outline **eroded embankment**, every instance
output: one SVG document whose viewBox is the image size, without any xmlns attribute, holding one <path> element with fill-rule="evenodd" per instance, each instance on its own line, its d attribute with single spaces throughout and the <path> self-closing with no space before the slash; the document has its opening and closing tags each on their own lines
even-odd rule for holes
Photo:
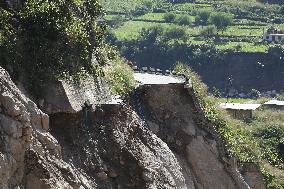
<svg viewBox="0 0 284 189">
<path fill-rule="evenodd" d="M 173 154 L 165 143 L 143 126 L 140 119 L 134 111 L 130 107 L 118 105 L 103 105 L 92 111 L 86 112 L 84 111 L 73 114 L 64 114 L 66 113 L 55 114 L 50 116 L 51 132 L 58 140 L 62 147 L 62 156 L 63 160 L 79 169 L 84 170 L 85 174 L 94 181 L 99 188 L 187 188 L 183 176 L 181 172 L 181 168 Z"/>
<path fill-rule="evenodd" d="M 142 86 L 137 89 L 135 97 L 139 96 L 139 115 L 147 122 L 147 127 L 166 143 L 176 156 L 183 170 L 184 176 L 186 178 L 189 188 L 208 188 L 212 189 L 245 188 L 266 188 L 261 176 L 255 179 L 253 185 L 249 186 L 237 170 L 237 166 L 232 159 L 226 157 L 224 145 L 218 134 L 214 129 L 213 125 L 206 120 L 197 100 L 192 88 L 186 88 L 181 84 L 170 84 L 168 85 L 154 85 Z M 247 181 L 251 179 L 246 177 Z M 138 104 L 136 99 L 135 104 Z M 194 187 L 192 185 L 193 181 Z"/>
<path fill-rule="evenodd" d="M 80 111 L 55 112 L 49 116 L 45 114 L 30 100 L 20 92 L 4 70 L 0 70 L 1 93 L 0 98 L 0 131 L 1 135 L 0 142 L 0 188 L 51 189 L 69 188 L 80 189 L 92 189 L 96 188 L 103 189 L 115 188 L 125 189 L 129 188 L 150 189 L 158 188 L 163 189 L 230 189 L 249 188 L 238 173 L 235 167 L 225 155 L 222 142 L 218 139 L 218 135 L 210 124 L 206 122 L 193 93 L 192 89 L 185 89 L 183 84 L 147 85 L 136 89 L 131 97 L 122 104 L 93 105 Z M 255 189 L 262 189 L 262 185 L 257 185 L 258 180 L 250 180 Z M 245 174 L 252 178 L 254 174 Z"/>
</svg>

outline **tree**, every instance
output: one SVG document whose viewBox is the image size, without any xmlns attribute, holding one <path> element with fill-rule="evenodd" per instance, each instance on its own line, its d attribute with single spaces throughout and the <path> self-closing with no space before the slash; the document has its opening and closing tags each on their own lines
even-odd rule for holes
<svg viewBox="0 0 284 189">
<path fill-rule="evenodd" d="M 210 23 L 215 25 L 216 26 L 218 31 L 222 31 L 223 32 L 228 26 L 232 25 L 233 21 L 233 16 L 230 14 L 222 12 L 215 12 L 210 15 L 209 20 Z"/>
<path fill-rule="evenodd" d="M 192 22 L 189 16 L 188 15 L 184 15 L 180 17 L 177 21 L 178 24 L 181 25 L 190 25 Z"/>
<path fill-rule="evenodd" d="M 214 97 L 221 98 L 221 96 L 222 96 L 220 91 L 215 87 L 212 88 L 212 93 Z"/>
<path fill-rule="evenodd" d="M 151 1 L 146 1 L 144 2 L 140 5 L 135 7 L 135 9 L 132 13 L 133 16 L 139 16 L 144 15 L 153 11 L 153 2 Z"/>
<path fill-rule="evenodd" d="M 204 37 L 211 37 L 217 34 L 217 29 L 215 25 L 210 25 L 205 27 L 200 31 L 200 35 L 202 35 Z"/>
<path fill-rule="evenodd" d="M 206 10 L 202 10 L 204 11 L 199 11 L 197 14 L 197 15 L 195 19 L 196 24 L 200 24 L 203 25 L 207 24 L 208 20 L 210 16 L 211 12 Z"/>
<path fill-rule="evenodd" d="M 174 27 L 176 28 L 172 28 L 167 31 L 164 33 L 164 37 L 169 40 L 172 39 L 179 39 L 186 40 L 187 38 L 187 34 L 186 29 L 185 29 L 182 27 Z"/>
<path fill-rule="evenodd" d="M 171 13 L 166 13 L 164 16 L 164 20 L 167 22 L 173 22 L 175 20 L 176 16 L 175 14 Z"/>
<path fill-rule="evenodd" d="M 142 38 L 142 40 L 148 41 L 152 43 L 154 43 L 158 37 L 162 35 L 164 31 L 164 30 L 160 25 L 156 25 L 158 26 L 154 26 L 146 29 L 144 28 L 142 28 L 142 29 L 140 33 L 140 34 Z"/>
<path fill-rule="evenodd" d="M 20 70 L 25 72 L 29 80 L 29 89 L 35 92 L 40 91 L 39 88 L 46 84 L 48 80 L 56 79 L 68 75 L 74 75 L 84 70 L 91 74 L 95 74 L 97 70 L 93 63 L 96 56 L 103 48 L 103 39 L 106 27 L 103 23 L 96 23 L 97 19 L 103 15 L 103 9 L 97 0 L 86 0 L 82 1 L 74 0 L 58 0 L 54 1 L 44 0 L 26 0 L 22 7 L 16 10 L 7 9 L 7 10 L 0 8 L 0 65 L 6 67 L 12 67 L 13 73 L 18 67 L 18 75 Z M 107 61 L 97 58 L 98 63 L 103 64 Z"/>
<path fill-rule="evenodd" d="M 258 90 L 254 89 L 251 89 L 251 92 L 249 94 L 250 97 L 255 99 L 259 98 L 261 94 Z"/>
<path fill-rule="evenodd" d="M 114 16 L 111 20 L 108 21 L 108 25 L 112 27 L 113 28 L 117 28 L 121 26 L 122 24 L 123 26 L 123 22 L 126 20 L 124 16 L 120 15 L 118 15 Z"/>
</svg>

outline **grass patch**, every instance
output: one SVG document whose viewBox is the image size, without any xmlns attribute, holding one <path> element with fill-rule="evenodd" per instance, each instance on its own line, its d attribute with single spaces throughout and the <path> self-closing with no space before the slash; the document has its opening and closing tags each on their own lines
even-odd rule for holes
<svg viewBox="0 0 284 189">
<path fill-rule="evenodd" d="M 237 98 L 229 98 L 228 101 L 228 103 L 250 103 L 254 100 L 252 99 Z M 227 101 L 227 99 L 225 98 L 218 98 L 218 103 L 226 103 Z"/>
<path fill-rule="evenodd" d="M 262 36 L 263 32 L 263 27 L 257 26 L 243 25 L 245 26 L 238 26 L 234 25 L 236 26 L 231 26 L 226 29 L 223 33 L 219 33 L 225 36 Z"/>
<path fill-rule="evenodd" d="M 113 62 L 111 66 L 107 67 L 105 70 L 105 77 L 110 87 L 113 94 L 118 95 L 124 95 L 128 93 L 134 87 L 135 83 L 133 72 L 133 71 L 124 61 L 124 60 L 118 57 L 113 61 Z"/>
<path fill-rule="evenodd" d="M 269 45 L 261 44 L 256 44 L 252 42 L 228 42 L 226 43 L 218 44 L 215 46 L 219 49 L 225 50 L 228 49 L 236 49 L 237 46 L 240 46 L 239 52 L 267 52 Z"/>
<path fill-rule="evenodd" d="M 116 36 L 119 40 L 127 40 L 138 39 L 139 35 L 140 37 L 140 32 L 143 28 L 147 29 L 150 28 L 154 26 L 160 26 L 165 29 L 178 28 L 184 28 L 181 26 L 179 26 L 175 24 L 161 23 L 157 24 L 157 23 L 150 22 L 136 21 L 128 21 L 123 24 L 123 26 L 113 30 Z M 188 28 L 188 33 L 190 33 L 191 31 L 195 31 L 191 28 Z"/>
<path fill-rule="evenodd" d="M 180 73 L 183 73 L 189 76 L 191 80 L 195 94 L 199 101 L 204 114 L 205 114 L 206 119 L 214 125 L 214 129 L 219 133 L 224 141 L 227 151 L 230 156 L 237 157 L 240 163 L 253 162 L 261 167 L 261 170 L 265 178 L 268 189 L 283 189 L 284 185 L 283 162 L 280 156 L 278 148 L 278 144 L 284 144 L 284 112 L 268 110 L 257 111 L 252 121 L 249 123 L 233 119 L 224 111 L 216 110 L 218 99 L 207 95 L 207 87 L 202 83 L 197 75 L 191 71 L 189 67 L 181 64 L 177 64 L 175 70 Z"/>
<path fill-rule="evenodd" d="M 174 11 L 183 12 L 196 13 L 198 11 L 204 11 L 202 10 L 212 11 L 213 9 L 211 5 L 209 4 L 197 4 L 187 3 L 183 3 L 181 4 L 177 4 L 172 7 L 172 8 Z"/>
<path fill-rule="evenodd" d="M 164 15 L 167 13 L 150 13 L 143 15 L 139 17 L 134 18 L 137 19 L 152 21 L 164 21 Z"/>
</svg>

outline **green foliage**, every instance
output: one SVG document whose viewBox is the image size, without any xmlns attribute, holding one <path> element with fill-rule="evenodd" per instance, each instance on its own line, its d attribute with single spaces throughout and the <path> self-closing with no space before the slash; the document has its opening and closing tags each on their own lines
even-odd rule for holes
<svg viewBox="0 0 284 189">
<path fill-rule="evenodd" d="M 177 16 L 173 13 L 167 13 L 164 15 L 164 19 L 166 22 L 170 22 L 169 23 L 174 21 L 176 17 Z"/>
<path fill-rule="evenodd" d="M 279 10 L 279 13 L 283 15 L 284 15 L 284 5 L 282 5 Z"/>
<path fill-rule="evenodd" d="M 94 62 L 93 55 L 98 55 L 99 49 L 102 43 L 105 31 L 105 26 L 97 24 L 96 20 L 98 16 L 102 15 L 102 8 L 97 0 L 59 0 L 55 1 L 43 0 L 27 0 L 21 8 L 17 11 L 1 10 L 0 17 L 4 27 L 0 28 L 1 35 L 4 40 L 1 40 L 0 47 L 4 51 L 1 51 L 0 56 L 2 60 L 1 65 L 5 67 L 13 67 L 13 71 L 20 70 L 25 70 L 30 80 L 30 86 L 33 91 L 39 91 L 38 88 L 42 86 L 47 81 L 65 75 L 73 75 L 83 69 L 92 74 L 96 74 L 96 66 L 91 65 Z M 11 61 L 9 50 L 13 54 L 18 56 Z M 98 63 L 103 64 L 103 59 L 97 58 Z M 13 49 L 6 45 L 7 43 L 13 44 Z"/>
<path fill-rule="evenodd" d="M 180 28 L 176 27 L 178 28 L 172 28 L 166 31 L 164 35 L 166 39 L 170 40 L 171 39 L 179 39 L 186 40 L 187 38 L 187 33 L 185 29 L 184 28 Z"/>
<path fill-rule="evenodd" d="M 230 14 L 222 12 L 215 12 L 210 15 L 209 20 L 210 23 L 215 25 L 216 26 L 218 30 L 222 31 L 227 30 L 225 29 L 233 23 L 233 16 Z"/>
<path fill-rule="evenodd" d="M 207 37 L 211 37 L 216 35 L 217 33 L 217 29 L 215 25 L 208 25 L 210 26 L 206 26 L 200 31 L 200 35 L 201 35 L 207 38 Z"/>
<path fill-rule="evenodd" d="M 163 35 L 164 31 L 164 30 L 161 26 L 157 25 L 158 26 L 154 26 L 147 29 L 143 28 L 141 31 L 140 36 L 141 34 L 142 39 L 153 43 L 157 40 L 158 37 Z"/>
<path fill-rule="evenodd" d="M 170 0 L 168 1 L 174 4 L 185 3 L 195 3 L 196 0 Z"/>
<path fill-rule="evenodd" d="M 20 57 L 19 53 L 15 53 L 15 49 L 17 48 L 17 38 L 18 32 L 13 26 L 12 18 L 13 14 L 8 11 L 1 8 L 0 9 L 0 65 L 7 69 L 9 69 L 8 70 L 12 75 L 13 77 L 17 77 L 17 73 L 19 69 L 21 62 L 18 60 L 22 57 Z M 14 71 L 14 73 L 11 73 L 12 71 Z"/>
<path fill-rule="evenodd" d="M 276 96 L 277 100 L 284 101 L 284 94 L 279 94 Z"/>
<path fill-rule="evenodd" d="M 269 189 L 283 189 L 284 184 L 275 173 L 275 169 L 283 167 L 283 163 L 279 156 L 278 151 L 279 143 L 283 142 L 283 112 L 259 111 L 252 122 L 248 124 L 231 118 L 224 112 L 219 112 L 216 107 L 218 100 L 207 95 L 207 87 L 202 83 L 197 75 L 188 67 L 180 63 L 175 66 L 175 71 L 179 73 L 184 73 L 190 77 L 195 94 L 199 101 L 203 112 L 209 122 L 213 123 L 214 129 L 218 131 L 224 141 L 228 155 L 239 158 L 240 163 L 253 162 L 261 166 L 261 169 Z M 267 161 L 271 164 L 269 168 L 267 166 Z M 274 165 L 274 169 L 270 167 Z"/>
<path fill-rule="evenodd" d="M 135 84 L 135 82 L 133 74 L 133 70 L 128 66 L 124 60 L 118 57 L 116 57 L 113 61 L 112 65 L 105 70 L 106 78 L 107 81 L 111 88 L 112 93 L 118 95 L 124 95 L 131 91 Z"/>
<path fill-rule="evenodd" d="M 145 11 L 145 7 L 149 7 L 151 8 L 150 11 L 160 12 L 158 11 L 164 12 L 162 4 L 166 2 L 166 0 L 110 0 L 102 0 L 100 1 L 107 13 L 116 13 L 128 15 L 140 9 L 144 9 Z M 150 7 L 149 5 L 151 4 L 152 6 Z"/>
<path fill-rule="evenodd" d="M 109 26 L 113 28 L 117 28 L 123 25 L 123 22 L 126 20 L 124 16 L 122 15 L 117 15 L 113 17 L 112 18 L 112 19 L 107 22 Z"/>
<path fill-rule="evenodd" d="M 215 87 L 213 87 L 212 92 L 213 96 L 219 98 L 221 97 L 221 92 Z"/>
<path fill-rule="evenodd" d="M 180 25 L 187 26 L 187 25 L 191 25 L 192 21 L 188 15 L 182 15 L 181 17 L 177 19 L 177 23 Z"/>
<path fill-rule="evenodd" d="M 257 90 L 256 89 L 252 89 L 249 95 L 250 97 L 255 99 L 259 98 L 261 93 Z"/>
<path fill-rule="evenodd" d="M 196 24 L 199 24 L 204 25 L 208 23 L 209 18 L 211 14 L 211 11 L 205 10 L 201 11 L 200 10 L 197 14 L 196 18 L 195 19 Z"/>
<path fill-rule="evenodd" d="M 135 16 L 139 16 L 144 15 L 153 11 L 153 2 L 149 0 L 150 1 L 143 1 L 142 4 L 136 6 L 134 10 L 132 11 L 132 15 Z"/>
</svg>

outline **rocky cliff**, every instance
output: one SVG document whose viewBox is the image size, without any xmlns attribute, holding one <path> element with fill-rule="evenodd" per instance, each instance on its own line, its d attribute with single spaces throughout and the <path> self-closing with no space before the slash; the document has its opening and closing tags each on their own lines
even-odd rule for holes
<svg viewBox="0 0 284 189">
<path fill-rule="evenodd" d="M 231 159 L 227 158 L 224 152 L 223 145 L 217 134 L 205 120 L 196 100 L 192 89 L 185 89 L 183 84 L 171 85 L 149 85 L 138 88 L 122 103 L 110 103 L 86 106 L 82 110 L 72 111 L 61 109 L 45 115 L 32 101 L 25 97 L 11 80 L 7 72 L 1 69 L 0 76 L 0 130 L 1 134 L 0 147 L 0 188 L 46 189 L 51 188 L 103 188 L 107 189 L 112 188 L 138 188 L 201 189 L 227 189 L 254 188 L 260 189 L 265 188 L 260 174 L 252 174 L 248 168 L 244 179 L 238 171 L 237 167 Z M 258 170 L 254 168 L 254 173 Z M 252 183 L 250 187 L 247 183 Z"/>
</svg>

